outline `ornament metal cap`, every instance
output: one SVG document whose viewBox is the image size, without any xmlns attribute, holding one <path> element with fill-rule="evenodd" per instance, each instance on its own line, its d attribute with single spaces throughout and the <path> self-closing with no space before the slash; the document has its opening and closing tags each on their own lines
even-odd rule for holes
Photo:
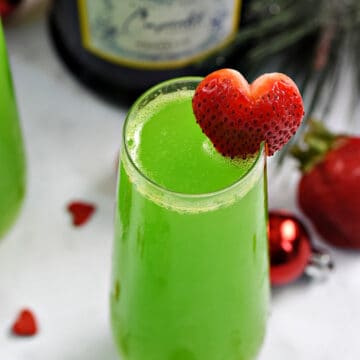
<svg viewBox="0 0 360 360">
<path fill-rule="evenodd" d="M 322 281 L 326 280 L 331 272 L 335 268 L 334 263 L 332 258 L 330 254 L 325 250 L 321 249 L 312 248 L 312 252 L 307 266 L 303 272 L 309 277 L 316 280 Z"/>
</svg>

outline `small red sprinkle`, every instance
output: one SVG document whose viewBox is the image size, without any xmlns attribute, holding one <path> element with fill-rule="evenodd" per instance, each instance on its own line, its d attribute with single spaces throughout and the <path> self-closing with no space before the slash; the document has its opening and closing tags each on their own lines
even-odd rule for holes
<svg viewBox="0 0 360 360">
<path fill-rule="evenodd" d="M 4 16 L 4 17 L 8 15 L 14 10 L 15 6 L 11 5 L 12 4 L 5 3 L 0 1 L 0 16 Z"/>
<path fill-rule="evenodd" d="M 38 331 L 37 323 L 35 318 L 33 314 L 30 310 L 26 309 L 23 309 L 19 314 L 15 322 L 12 327 L 12 331 L 14 335 L 21 336 L 31 336 L 35 335 Z"/>
<path fill-rule="evenodd" d="M 77 227 L 86 224 L 93 214 L 96 208 L 93 204 L 80 201 L 75 201 L 71 203 L 67 206 L 67 210 L 71 213 L 73 225 Z"/>
</svg>

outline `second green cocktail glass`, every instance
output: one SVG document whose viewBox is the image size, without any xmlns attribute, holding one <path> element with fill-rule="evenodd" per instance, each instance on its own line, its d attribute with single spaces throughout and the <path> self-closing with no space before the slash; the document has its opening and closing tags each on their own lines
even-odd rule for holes
<svg viewBox="0 0 360 360">
<path fill-rule="evenodd" d="M 267 236 L 266 172 L 264 149 L 260 149 L 257 155 L 246 160 L 230 160 L 218 154 L 196 123 L 191 106 L 191 100 L 200 78 L 179 78 L 161 84 L 149 90 L 132 107 L 124 125 L 116 209 L 111 302 L 111 313 L 114 338 L 123 360 L 252 360 L 256 358 L 264 338 L 268 310 L 269 290 Z"/>
<path fill-rule="evenodd" d="M 19 125 L 17 108 L 13 88 L 5 44 L 5 40 L 0 20 L 0 238 L 4 235 L 14 221 L 17 215 L 24 196 L 25 188 L 25 164 L 22 140 Z"/>
</svg>

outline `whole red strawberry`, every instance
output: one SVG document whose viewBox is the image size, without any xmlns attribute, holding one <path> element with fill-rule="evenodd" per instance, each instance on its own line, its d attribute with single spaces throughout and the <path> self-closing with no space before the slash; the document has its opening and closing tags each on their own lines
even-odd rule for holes
<svg viewBox="0 0 360 360">
<path fill-rule="evenodd" d="M 335 246 L 346 248 L 360 248 L 360 137 L 356 137 L 340 135 L 334 135 L 324 128 L 322 124 L 312 121 L 308 132 L 305 136 L 305 149 L 298 147 L 294 149 L 293 153 L 300 161 L 303 174 L 298 187 L 298 202 L 301 209 L 309 218 L 323 239 Z"/>
<path fill-rule="evenodd" d="M 296 131 L 300 124 L 304 114 L 302 98 L 296 85 L 288 76 L 280 73 L 263 74 L 250 85 L 239 72 L 231 69 L 222 69 L 212 73 L 204 78 L 196 89 L 192 104 L 196 119 L 202 130 L 212 142 L 217 150 L 225 156 L 234 157 L 245 157 L 258 151 L 261 143 L 265 141 L 267 146 L 267 154 L 271 155 L 287 143 Z"/>
</svg>

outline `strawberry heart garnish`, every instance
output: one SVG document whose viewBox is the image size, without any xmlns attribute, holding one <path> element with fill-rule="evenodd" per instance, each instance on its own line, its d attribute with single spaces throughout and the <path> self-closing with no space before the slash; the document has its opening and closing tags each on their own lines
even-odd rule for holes
<svg viewBox="0 0 360 360">
<path fill-rule="evenodd" d="M 72 215 L 73 221 L 73 225 L 76 226 L 80 226 L 85 224 L 90 218 L 94 212 L 96 207 L 92 204 L 78 201 L 77 202 L 73 202 L 69 204 L 67 208 L 68 210 Z"/>
<path fill-rule="evenodd" d="M 259 149 L 261 142 L 265 141 L 267 146 L 267 154 L 272 155 L 289 141 L 299 127 L 304 114 L 304 109 L 301 95 L 295 83 L 286 75 L 279 73 L 264 74 L 258 78 L 250 85 L 238 71 L 230 69 L 224 69 L 213 72 L 203 79 L 198 86 L 192 101 L 193 109 L 196 119 L 202 130 L 212 142 L 217 150 L 225 156 L 245 158 L 247 155 L 256 153 Z"/>
<path fill-rule="evenodd" d="M 12 331 L 15 335 L 22 336 L 32 336 L 36 334 L 37 332 L 37 325 L 36 320 L 33 314 L 30 310 L 26 309 L 25 309 L 21 311 L 12 327 Z"/>
</svg>

